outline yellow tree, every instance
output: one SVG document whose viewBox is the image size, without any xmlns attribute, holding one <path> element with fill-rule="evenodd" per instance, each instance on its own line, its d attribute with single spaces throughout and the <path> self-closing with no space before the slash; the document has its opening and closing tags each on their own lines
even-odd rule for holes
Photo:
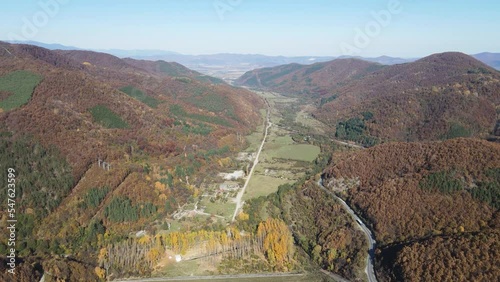
<svg viewBox="0 0 500 282">
<path fill-rule="evenodd" d="M 286 224 L 282 220 L 270 218 L 265 221 L 260 223 L 257 230 L 257 236 L 258 240 L 262 245 L 262 249 L 270 264 L 274 265 L 277 270 L 286 270 L 292 259 L 293 253 L 293 242 L 291 234 Z"/>
</svg>

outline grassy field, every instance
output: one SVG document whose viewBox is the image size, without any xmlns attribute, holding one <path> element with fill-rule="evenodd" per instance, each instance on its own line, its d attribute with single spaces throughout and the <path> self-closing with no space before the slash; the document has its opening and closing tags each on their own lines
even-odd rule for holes
<svg viewBox="0 0 500 282">
<path fill-rule="evenodd" d="M 305 161 L 309 162 L 314 160 L 320 152 L 320 148 L 312 145 L 294 143 L 287 130 L 277 127 L 276 125 L 282 117 L 282 113 L 275 107 L 277 103 L 281 103 L 286 104 L 296 102 L 295 98 L 288 98 L 272 93 L 259 93 L 260 96 L 266 97 L 271 105 L 271 121 L 274 125 L 270 130 L 254 174 L 242 199 L 249 199 L 270 194 L 276 192 L 280 185 L 293 183 L 304 174 L 294 169 L 297 161 Z M 247 137 L 250 146 L 247 151 L 256 151 L 262 140 L 262 133 L 259 131 Z M 272 171 L 272 175 L 266 175 L 265 170 Z"/>
<path fill-rule="evenodd" d="M 0 102 L 0 108 L 7 111 L 17 108 L 27 103 L 31 97 L 35 88 L 40 82 L 42 79 L 39 75 L 26 71 L 20 70 L 22 71 L 15 71 L 0 77 L 0 90 L 11 93 L 13 93 L 1 101 Z"/>
<path fill-rule="evenodd" d="M 134 86 L 128 86 L 124 87 L 119 89 L 119 90 L 127 94 L 127 95 L 140 101 L 152 108 L 156 108 L 160 102 L 160 101 L 152 97 L 145 94 L 145 93 L 138 89 L 133 87 Z"/>
<path fill-rule="evenodd" d="M 263 126 L 260 126 L 256 129 L 258 130 L 254 132 L 250 135 L 246 136 L 247 142 L 248 142 L 248 146 L 245 150 L 245 152 L 256 152 L 258 149 L 262 141 L 263 136 L 262 129 L 263 131 Z"/>
<path fill-rule="evenodd" d="M 243 196 L 243 199 L 250 199 L 262 196 L 268 195 L 277 191 L 279 186 L 291 182 L 291 181 L 284 179 L 277 178 L 269 176 L 261 175 L 254 174 Z"/>
<path fill-rule="evenodd" d="M 200 203 L 199 206 L 204 206 L 206 207 L 205 212 L 211 214 L 218 215 L 231 219 L 232 216 L 234 212 L 235 207 L 235 203 L 231 202 L 231 199 L 227 200 L 229 201 L 225 203 L 217 202 L 213 203 L 208 200 L 208 198 L 204 198 Z"/>
<path fill-rule="evenodd" d="M 264 162 L 273 162 L 273 159 L 284 159 L 300 161 L 305 161 L 309 162 L 314 160 L 320 152 L 320 148 L 316 146 L 305 144 L 296 144 L 289 135 L 281 136 L 276 135 L 277 131 L 281 134 L 283 130 L 277 129 L 279 130 L 273 129 L 271 132 L 265 145 L 261 156 Z"/>
<path fill-rule="evenodd" d="M 269 155 L 275 158 L 285 159 L 310 162 L 317 158 L 320 152 L 320 148 L 316 146 L 307 144 L 298 144 L 296 145 L 291 145 L 283 146 L 269 153 Z"/>
<path fill-rule="evenodd" d="M 181 276 L 204 275 L 210 275 L 206 271 L 201 269 L 201 263 L 197 261 L 184 261 L 177 263 L 174 262 L 168 265 L 153 275 L 158 276 L 174 277 Z"/>
<path fill-rule="evenodd" d="M 120 129 L 127 128 L 129 127 L 127 123 L 120 118 L 117 114 L 112 111 L 107 107 L 103 105 L 98 105 L 88 110 L 91 112 L 91 113 L 95 121 L 99 123 L 108 128 L 115 128 Z"/>
<path fill-rule="evenodd" d="M 297 115 L 295 121 L 296 122 L 301 124 L 312 129 L 316 134 L 325 134 L 325 130 L 326 126 L 322 123 L 316 119 L 312 117 L 310 113 L 305 110 L 301 110 Z M 312 111 L 312 109 L 309 110 Z M 307 107 L 310 108 L 312 107 Z"/>
<path fill-rule="evenodd" d="M 294 141 L 292 139 L 289 135 L 282 136 L 278 136 L 275 134 L 270 134 L 270 136 L 268 138 L 267 143 L 265 146 L 268 148 L 278 148 L 282 146 L 295 144 L 294 143 Z M 275 132 L 270 132 L 273 133 Z"/>
</svg>

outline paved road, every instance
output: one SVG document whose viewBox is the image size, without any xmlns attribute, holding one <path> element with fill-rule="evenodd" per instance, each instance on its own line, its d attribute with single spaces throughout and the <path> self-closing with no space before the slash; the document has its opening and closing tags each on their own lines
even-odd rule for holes
<svg viewBox="0 0 500 282">
<path fill-rule="evenodd" d="M 257 154 L 247 178 L 243 187 L 237 195 L 236 200 L 236 206 L 232 219 L 232 221 L 234 221 L 239 211 L 242 207 L 242 198 L 257 165 L 258 164 L 260 155 L 263 148 L 265 144 L 266 138 L 267 138 L 269 129 L 272 125 L 270 121 L 270 107 L 268 102 L 266 99 L 267 108 L 265 133 L 261 144 L 257 153 Z"/>
<path fill-rule="evenodd" d="M 323 186 L 323 181 L 321 178 L 317 183 L 318 186 L 327 193 L 339 201 L 343 207 L 351 216 L 356 222 L 361 229 L 365 234 L 369 243 L 369 247 L 366 265 L 365 271 L 367 275 L 369 282 L 377 282 L 377 280 L 374 271 L 373 265 L 374 257 L 374 253 L 376 245 L 376 242 L 371 232 L 361 220 L 355 213 L 347 204 L 346 202 Z"/>
</svg>

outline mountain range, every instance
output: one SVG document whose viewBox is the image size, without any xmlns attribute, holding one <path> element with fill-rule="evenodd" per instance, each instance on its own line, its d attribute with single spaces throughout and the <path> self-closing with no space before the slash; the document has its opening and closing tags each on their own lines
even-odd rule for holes
<svg viewBox="0 0 500 282">
<path fill-rule="evenodd" d="M 411 63 L 388 66 L 357 59 L 340 59 L 328 62 L 309 65 L 292 64 L 249 71 L 234 82 L 239 85 L 264 89 L 290 95 L 296 95 L 315 99 L 318 106 L 312 114 L 327 124 L 335 126 L 337 137 L 370 145 L 383 141 L 400 141 L 435 140 L 463 136 L 484 136 L 494 133 L 496 123 L 499 119 L 498 108 L 500 104 L 500 72 L 465 54 L 449 52 L 450 53 L 435 54 Z"/>
<path fill-rule="evenodd" d="M 121 58 L 129 57 L 134 59 L 149 60 L 163 60 L 169 62 L 176 62 L 187 67 L 205 74 L 232 81 L 240 76 L 247 71 L 260 68 L 271 67 L 292 63 L 305 64 L 310 64 L 329 61 L 336 59 L 349 58 L 355 58 L 371 62 L 375 62 L 385 65 L 390 65 L 406 63 L 415 61 L 419 58 L 401 58 L 386 56 L 375 57 L 321 56 L 298 56 L 294 57 L 278 56 L 270 56 L 255 54 L 233 54 L 227 53 L 199 55 L 188 55 L 170 51 L 154 50 L 133 50 L 111 49 L 96 49 L 95 51 L 111 54 Z M 494 68 L 500 69 L 500 53 L 479 53 L 472 56 Z M 14 41 L 10 43 L 21 43 L 34 45 L 53 50 L 81 50 L 81 48 L 56 44 L 49 44 L 33 41 Z"/>
</svg>

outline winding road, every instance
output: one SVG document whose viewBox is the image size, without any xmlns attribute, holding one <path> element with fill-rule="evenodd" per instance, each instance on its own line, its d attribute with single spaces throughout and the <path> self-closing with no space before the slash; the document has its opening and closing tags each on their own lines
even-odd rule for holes
<svg viewBox="0 0 500 282">
<path fill-rule="evenodd" d="M 371 232 L 367 227 L 362 221 L 349 206 L 346 202 L 323 186 L 323 179 L 320 179 L 317 183 L 318 187 L 333 197 L 340 202 L 343 207 L 351 216 L 356 222 L 360 228 L 365 234 L 367 238 L 369 245 L 368 255 L 367 258 L 365 271 L 367 275 L 369 282 L 377 282 L 373 266 L 376 242 Z"/>
<path fill-rule="evenodd" d="M 264 146 L 267 138 L 269 129 L 272 125 L 270 121 L 270 108 L 269 104 L 267 100 L 265 100 L 267 107 L 266 122 L 266 126 L 264 136 L 256 156 L 251 169 L 248 175 L 244 185 L 242 189 L 239 192 L 236 197 L 236 207 L 231 221 L 235 221 L 236 216 L 237 216 L 239 211 L 242 207 L 243 201 L 242 203 L 242 198 L 249 183 L 256 167 L 259 161 L 259 157 Z"/>
</svg>

